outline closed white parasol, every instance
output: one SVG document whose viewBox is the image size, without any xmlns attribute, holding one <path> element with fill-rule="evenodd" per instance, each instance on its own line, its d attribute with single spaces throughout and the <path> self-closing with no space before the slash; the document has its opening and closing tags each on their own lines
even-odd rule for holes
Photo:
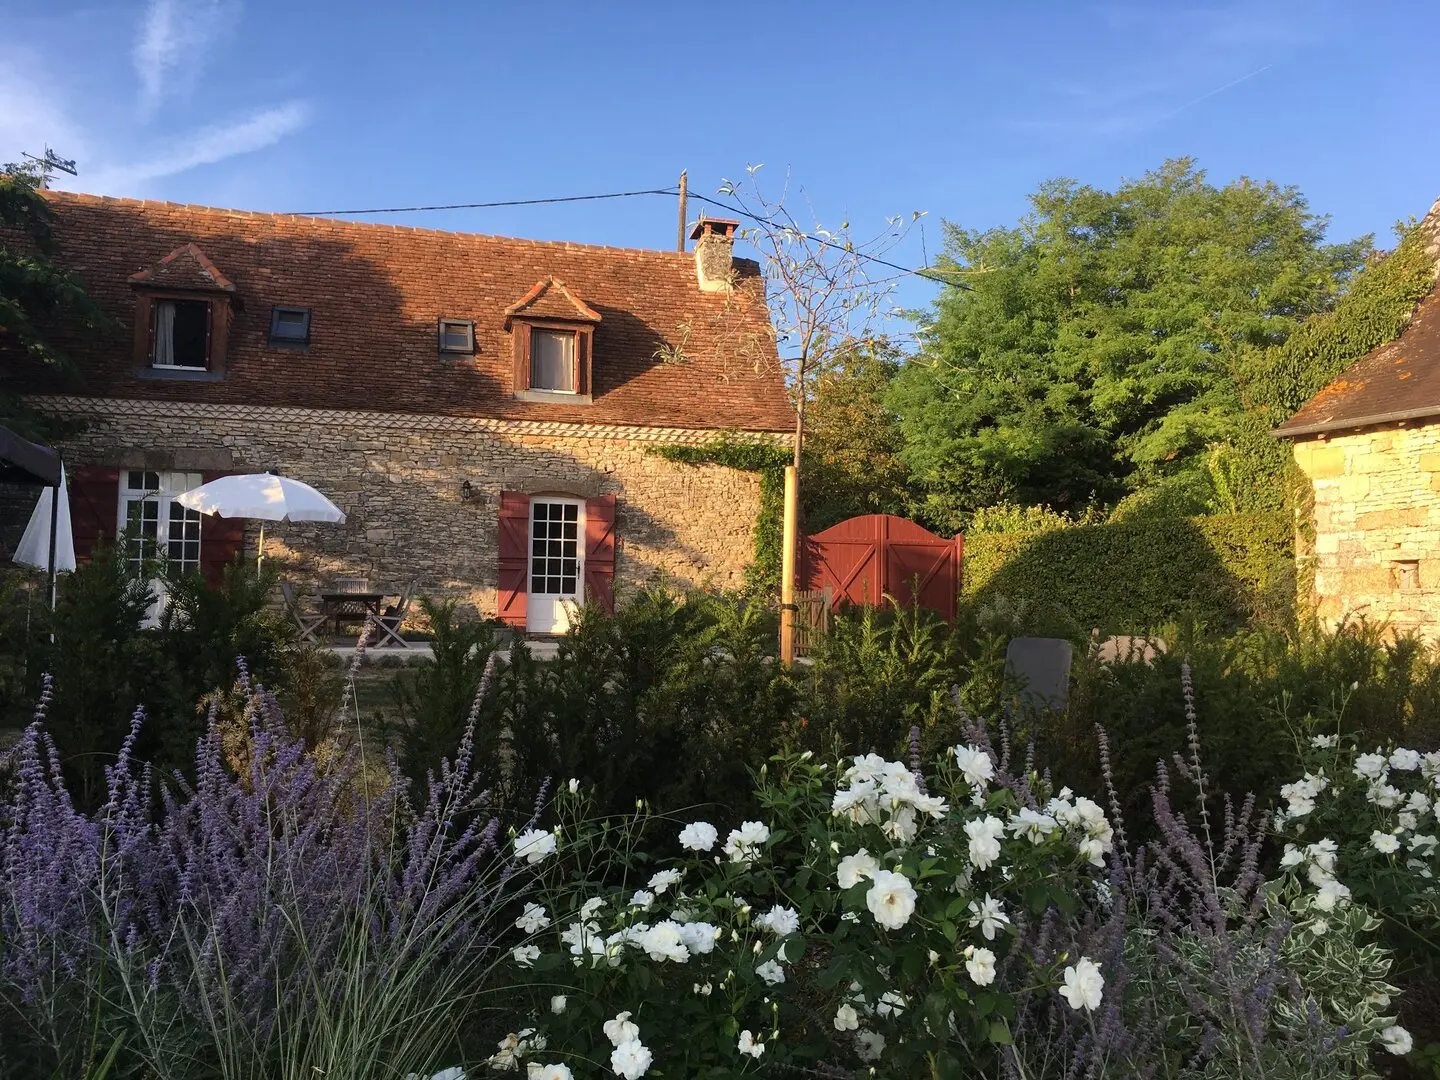
<svg viewBox="0 0 1440 1080">
<path fill-rule="evenodd" d="M 176 502 L 204 514 L 215 514 L 222 517 L 256 519 L 262 521 L 257 566 L 263 558 L 264 521 L 315 521 L 345 523 L 346 515 L 322 493 L 301 481 L 271 473 L 256 473 L 223 476 L 177 496 Z"/>
</svg>

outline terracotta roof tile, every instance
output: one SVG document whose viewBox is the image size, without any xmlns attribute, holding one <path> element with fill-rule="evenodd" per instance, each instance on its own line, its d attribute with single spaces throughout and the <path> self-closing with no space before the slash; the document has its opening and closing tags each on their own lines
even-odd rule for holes
<svg viewBox="0 0 1440 1080">
<path fill-rule="evenodd" d="M 600 322 L 603 317 L 574 296 L 561 281 L 552 277 L 539 281 L 519 300 L 505 309 L 506 325 L 513 316 L 522 315 L 532 318 L 543 318 Z"/>
<path fill-rule="evenodd" d="M 1418 303 L 1412 319 L 1397 339 L 1366 354 L 1308 401 L 1300 410 L 1274 431 L 1277 435 L 1290 437 L 1440 415 L 1440 286 Z"/>
<path fill-rule="evenodd" d="M 151 267 L 131 275 L 130 282 L 159 288 L 235 292 L 235 287 L 214 265 L 201 249 L 194 243 L 188 243 L 167 254 Z"/>
<path fill-rule="evenodd" d="M 732 294 L 700 292 L 692 254 L 535 241 L 378 224 L 224 210 L 49 191 L 60 263 L 79 272 L 97 303 L 126 329 L 115 341 L 87 342 L 58 327 L 56 341 L 81 363 L 84 393 L 108 397 L 321 408 L 359 408 L 441 415 L 781 432 L 794 422 L 764 302 L 762 278 L 754 261 L 736 260 L 737 288 Z M 170 267 L 204 261 L 242 300 L 232 318 L 225 378 L 210 383 L 138 379 L 128 345 L 136 311 L 131 275 L 150 267 L 159 285 L 158 263 L 170 256 Z M 592 405 L 517 401 L 512 393 L 513 357 L 505 310 L 551 279 L 566 285 L 541 289 L 534 306 L 563 301 L 564 291 L 595 315 Z M 311 342 L 306 350 L 272 348 L 267 343 L 272 304 L 311 308 Z M 475 321 L 476 355 L 462 358 L 438 355 L 435 326 L 439 316 Z M 26 389 L 55 389 L 33 370 L 20 376 Z"/>
</svg>

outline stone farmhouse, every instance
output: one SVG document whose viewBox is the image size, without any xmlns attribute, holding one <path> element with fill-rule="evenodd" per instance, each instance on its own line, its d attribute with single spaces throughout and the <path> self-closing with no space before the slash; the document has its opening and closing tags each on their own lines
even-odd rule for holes
<svg viewBox="0 0 1440 1080">
<path fill-rule="evenodd" d="M 124 330 L 105 341 L 59 339 L 81 368 L 73 386 L 8 362 L 32 406 L 82 422 L 82 432 L 61 444 L 68 464 L 77 555 L 134 524 L 180 569 L 198 568 L 212 577 L 240 552 L 255 553 L 259 523 L 200 516 L 173 501 L 174 495 L 221 474 L 270 470 L 302 480 L 325 492 L 348 515 L 345 525 L 270 524 L 265 553 L 304 588 L 340 575 L 365 577 L 378 589 L 454 596 L 531 633 L 563 632 L 569 600 L 613 604 L 614 590 L 661 576 L 677 584 L 738 584 L 749 558 L 760 493 L 757 476 L 719 466 L 674 464 L 652 452 L 661 445 L 706 443 L 725 431 L 768 439 L 793 427 L 793 412 L 778 364 L 757 264 L 731 257 L 736 223 L 701 219 L 693 253 L 623 249 L 49 192 L 59 261 L 82 275 L 93 298 Z"/>
<path fill-rule="evenodd" d="M 1356 361 L 1274 432 L 1292 441 L 1295 459 L 1313 485 L 1315 593 L 1319 617 L 1332 625 L 1351 615 L 1387 623 L 1395 630 L 1440 639 L 1440 286 L 1419 302 L 1401 336 Z M 1419 226 L 1429 237 L 1428 252 L 1440 259 L 1440 205 L 1438 201 Z"/>
</svg>

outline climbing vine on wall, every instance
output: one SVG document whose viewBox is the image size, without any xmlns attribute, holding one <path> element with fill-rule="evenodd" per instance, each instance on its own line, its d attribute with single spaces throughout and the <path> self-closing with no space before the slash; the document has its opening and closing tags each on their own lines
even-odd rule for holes
<svg viewBox="0 0 1440 1080">
<path fill-rule="evenodd" d="M 1393 251 L 1375 260 L 1357 275 L 1351 287 L 1330 312 L 1308 319 L 1282 343 L 1257 353 L 1241 381 L 1247 412 L 1229 464 L 1231 485 L 1240 495 L 1236 509 L 1267 512 L 1287 506 L 1302 511 L 1309 497 L 1309 485 L 1292 463 L 1289 447 L 1268 434 L 1356 360 L 1401 334 L 1416 305 L 1435 285 L 1435 254 L 1425 251 L 1435 234 L 1429 230 L 1412 226 Z"/>
<path fill-rule="evenodd" d="M 651 448 L 651 452 L 672 462 L 694 466 L 717 465 L 758 474 L 760 481 L 760 504 L 753 532 L 753 559 L 747 570 L 747 584 L 755 591 L 773 591 L 779 584 L 781 563 L 784 468 L 792 459 L 791 451 L 775 443 L 759 441 L 732 434 L 724 434 L 709 442 L 687 445 L 664 445 Z"/>
</svg>

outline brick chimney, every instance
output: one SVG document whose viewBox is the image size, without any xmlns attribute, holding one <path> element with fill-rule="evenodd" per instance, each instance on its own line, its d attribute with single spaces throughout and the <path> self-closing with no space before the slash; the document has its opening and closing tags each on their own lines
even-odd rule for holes
<svg viewBox="0 0 1440 1080">
<path fill-rule="evenodd" d="M 689 235 L 695 243 L 694 253 L 699 287 L 703 292 L 725 292 L 733 289 L 732 251 L 735 233 L 740 223 L 735 220 L 701 217 L 692 228 Z"/>
</svg>

